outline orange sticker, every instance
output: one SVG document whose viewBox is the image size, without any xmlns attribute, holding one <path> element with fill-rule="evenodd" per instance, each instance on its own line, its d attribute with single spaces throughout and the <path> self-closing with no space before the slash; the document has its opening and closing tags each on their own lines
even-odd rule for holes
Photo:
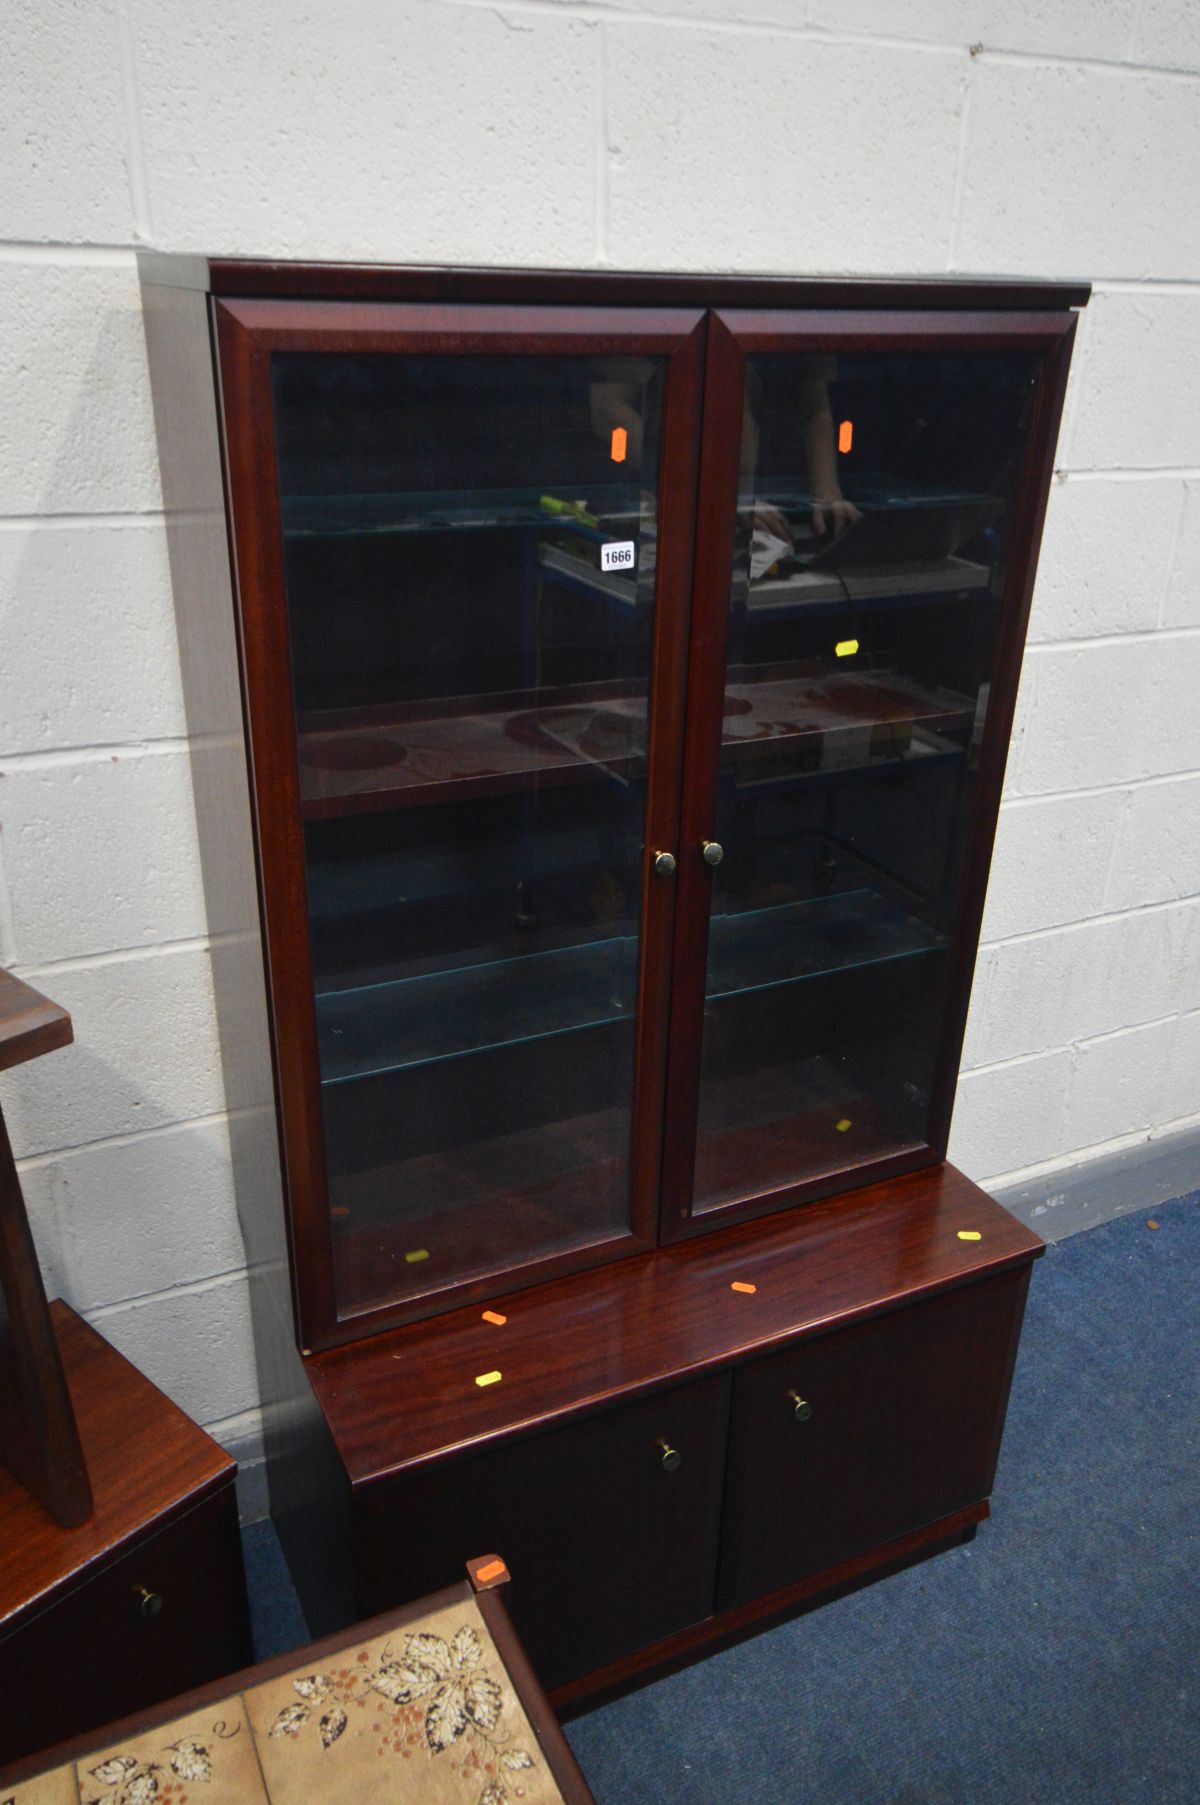
<svg viewBox="0 0 1200 1805">
<path fill-rule="evenodd" d="M 502 1577 L 507 1577 L 507 1569 L 503 1561 L 495 1560 L 475 1569 L 475 1578 L 477 1582 L 486 1584 Z"/>
<path fill-rule="evenodd" d="M 498 1326 L 503 1326 L 507 1320 L 506 1316 L 495 1311 L 487 1310 L 482 1313 L 482 1320 L 488 1323 Z"/>
<path fill-rule="evenodd" d="M 849 420 L 843 420 L 840 424 L 838 438 L 838 449 L 840 453 L 846 454 L 851 451 L 853 439 L 853 423 Z"/>
<path fill-rule="evenodd" d="M 624 462 L 627 454 L 627 431 L 622 426 L 612 429 L 611 440 L 611 460 L 618 463 Z"/>
<path fill-rule="evenodd" d="M 740 1281 L 734 1281 L 731 1285 L 731 1289 L 736 1292 L 748 1294 L 754 1294 L 757 1289 L 756 1284 Z"/>
</svg>

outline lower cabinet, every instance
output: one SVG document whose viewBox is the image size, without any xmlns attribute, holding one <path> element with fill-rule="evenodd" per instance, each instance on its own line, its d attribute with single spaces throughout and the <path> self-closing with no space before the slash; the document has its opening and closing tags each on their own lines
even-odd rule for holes
<svg viewBox="0 0 1200 1805">
<path fill-rule="evenodd" d="M 749 1362 L 734 1373 L 716 1610 L 728 1611 L 985 1500 L 991 1489 L 1028 1276 L 1028 1269 L 971 1285 Z"/>
<path fill-rule="evenodd" d="M 511 1613 L 541 1682 L 549 1689 L 567 1686 L 709 1620 L 719 1636 L 723 1616 L 869 1552 L 887 1545 L 984 1501 L 991 1489 L 1029 1272 L 1026 1265 L 828 1333 L 807 1335 L 767 1354 L 745 1357 L 719 1371 L 574 1420 L 564 1427 L 502 1439 L 480 1454 L 430 1464 L 357 1491 L 355 1523 L 359 1613 L 366 1616 L 456 1580 L 467 1558 L 498 1551 L 512 1572 Z"/>
<path fill-rule="evenodd" d="M 459 1579 L 466 1560 L 487 1552 L 501 1553 L 512 1575 L 510 1613 L 540 1681 L 547 1689 L 565 1684 L 711 1615 L 716 1568 L 730 1377 L 721 1373 L 586 1417 L 561 1428 L 505 1442 L 493 1451 L 424 1470 L 371 1488 L 355 1517 L 359 1612 L 365 1616 Z"/>
<path fill-rule="evenodd" d="M 149 1706 L 245 1665 L 251 1654 L 235 1493 L 232 1481 L 221 1491 L 101 1570 L 0 1641 L 0 1763 L 17 1758 Z"/>
<path fill-rule="evenodd" d="M 95 1508 L 83 1523 L 69 1526 L 56 1522 L 4 1466 L 0 1465 L 0 1766 L 154 1704 L 248 1664 L 252 1651 L 235 1485 L 236 1463 L 63 1301 L 54 1301 L 49 1311 L 87 1462 Z"/>
</svg>

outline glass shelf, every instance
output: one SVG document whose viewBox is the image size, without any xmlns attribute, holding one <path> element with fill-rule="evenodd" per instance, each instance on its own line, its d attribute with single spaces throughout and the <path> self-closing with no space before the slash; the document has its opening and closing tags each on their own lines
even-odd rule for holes
<svg viewBox="0 0 1200 1805">
<path fill-rule="evenodd" d="M 325 1084 L 487 1051 L 632 1018 L 635 1009 L 637 942 L 634 936 L 623 936 L 587 945 L 531 954 L 317 996 L 322 1079 Z"/>
<path fill-rule="evenodd" d="M 621 1190 L 624 1176 L 612 1148 L 621 1146 L 628 1108 L 621 1106 L 562 1118 L 551 1135 L 540 1129 L 467 1140 L 441 1152 L 396 1158 L 366 1171 L 338 1176 L 334 1214 L 336 1257 L 340 1284 L 357 1312 L 402 1296 L 418 1295 L 443 1281 L 447 1269 L 479 1270 L 504 1259 L 515 1232 L 538 1246 L 550 1240 L 561 1249 L 584 1247 L 603 1237 L 610 1227 L 613 1193 Z"/>
<path fill-rule="evenodd" d="M 527 882 L 529 909 L 518 927 L 515 920 L 522 882 L 519 868 L 504 867 L 502 883 L 479 886 L 466 893 L 449 881 L 419 895 L 409 866 L 401 857 L 394 876 L 402 894 L 364 903 L 362 894 L 310 917 L 318 996 L 347 992 L 471 966 L 497 964 L 513 958 L 575 950 L 597 940 L 597 901 L 617 911 L 627 908 L 626 890 L 636 884 L 637 870 L 598 879 L 593 864 L 550 866 L 543 862 Z M 491 843 L 480 847 L 480 860 L 496 858 Z M 617 923 L 606 920 L 598 932 L 619 934 Z M 549 834 L 543 833 L 543 843 L 554 849 Z"/>
<path fill-rule="evenodd" d="M 638 695 L 571 700 L 545 705 L 346 725 L 312 716 L 298 737 L 303 818 L 310 820 L 380 808 L 447 801 L 470 795 L 496 795 L 551 783 L 610 781 L 626 784 L 645 767 L 646 698 Z M 924 687 L 895 670 L 828 670 L 813 664 L 806 669 L 735 673 L 727 691 L 721 746 L 739 784 L 780 778 L 779 752 L 809 743 L 811 770 L 840 770 L 951 748 L 930 741 L 929 734 L 969 729 L 975 712 L 964 696 Z M 923 753 L 892 731 L 911 727 L 926 735 Z"/>
<path fill-rule="evenodd" d="M 738 995 L 943 948 L 945 941 L 925 923 L 866 885 L 856 891 L 713 917 L 710 929 L 709 946 L 710 998 Z"/>
<path fill-rule="evenodd" d="M 606 516 L 619 515 L 635 526 L 641 511 L 641 489 L 626 485 L 588 488 L 586 495 L 561 493 L 553 484 L 536 487 L 371 493 L 283 495 L 280 500 L 284 540 L 417 534 L 515 528 L 579 529 L 586 536 L 589 522 L 543 507 L 543 498 L 582 509 L 595 522 Z"/>
<path fill-rule="evenodd" d="M 519 705 L 494 710 L 365 724 L 311 726 L 299 734 L 302 813 L 309 820 L 381 807 L 442 802 L 478 795 L 498 795 L 546 784 L 611 780 L 624 783 L 644 765 L 646 698 L 637 696 L 531 708 Z"/>
<path fill-rule="evenodd" d="M 799 570 L 786 577 L 765 577 L 751 584 L 744 605 L 751 620 L 782 618 L 794 611 L 806 614 L 816 610 L 841 611 L 849 604 L 869 603 L 874 608 L 981 594 L 990 590 L 993 576 L 989 566 L 954 555 L 924 563 L 882 563 L 834 574 L 820 569 Z"/>
<path fill-rule="evenodd" d="M 919 1148 L 923 1143 L 900 1113 L 870 1096 L 856 1079 L 831 1060 L 818 1056 L 779 1062 L 741 1074 L 725 1072 L 711 1079 L 704 1131 L 697 1147 L 697 1175 L 704 1200 L 700 1214 L 738 1197 L 745 1189 L 748 1174 L 784 1171 L 802 1160 L 810 1176 L 817 1177 L 843 1170 L 848 1159 L 861 1162 Z"/>
<path fill-rule="evenodd" d="M 822 569 L 798 570 L 785 577 L 765 577 L 752 582 L 739 604 L 752 622 L 785 619 L 793 615 L 842 612 L 848 604 L 868 604 L 874 609 L 981 595 L 991 591 L 993 573 L 987 565 L 954 555 L 922 563 L 894 563 L 834 573 Z M 539 563 L 548 574 L 631 612 L 647 604 L 646 589 L 629 577 L 600 571 L 573 548 L 545 543 L 538 550 Z"/>
<path fill-rule="evenodd" d="M 316 1002 L 323 1083 L 328 1085 L 453 1058 L 465 1058 L 532 1041 L 632 1021 L 636 1008 L 637 942 L 631 935 L 321 994 Z M 865 884 L 854 890 L 715 917 L 710 936 L 711 996 L 733 996 L 941 949 L 945 941 L 927 924 Z"/>
</svg>

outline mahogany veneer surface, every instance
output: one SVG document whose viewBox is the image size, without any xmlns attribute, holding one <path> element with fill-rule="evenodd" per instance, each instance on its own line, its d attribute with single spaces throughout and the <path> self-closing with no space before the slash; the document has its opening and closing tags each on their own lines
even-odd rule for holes
<svg viewBox="0 0 1200 1805">
<path fill-rule="evenodd" d="M 328 296 L 333 298 L 458 300 L 479 298 L 541 303 L 587 299 L 606 304 L 780 305 L 802 295 L 807 306 L 839 307 L 869 304 L 880 307 L 1017 308 L 1082 306 L 1091 295 L 1090 284 L 953 278 L 844 278 L 818 279 L 759 274 L 737 275 L 485 268 L 210 258 L 202 255 L 141 251 L 138 258 L 142 281 L 205 289 L 217 295 Z"/>
<path fill-rule="evenodd" d="M 311 1357 L 305 1365 L 353 1486 L 519 1431 L 569 1419 L 603 1405 L 724 1364 L 795 1337 L 846 1323 L 1032 1259 L 1044 1249 L 1041 1241 L 953 1167 L 944 1164 L 532 1289 L 488 1306 L 507 1320 L 496 1326 L 477 1305 Z M 500 1379 L 480 1388 L 476 1378 L 498 1370 Z"/>
<path fill-rule="evenodd" d="M 73 1038 L 73 1029 L 68 1012 L 7 971 L 0 971 L 0 1070 L 6 1069 L 69 1044 Z"/>
<path fill-rule="evenodd" d="M 54 1302 L 50 1309 L 75 1409 L 94 1496 L 94 1514 L 76 1529 L 60 1526 L 4 1468 L 0 1466 L 0 1636 L 4 1636 L 165 1523 L 232 1482 L 237 1464 L 203 1431 L 64 1303 Z"/>
</svg>

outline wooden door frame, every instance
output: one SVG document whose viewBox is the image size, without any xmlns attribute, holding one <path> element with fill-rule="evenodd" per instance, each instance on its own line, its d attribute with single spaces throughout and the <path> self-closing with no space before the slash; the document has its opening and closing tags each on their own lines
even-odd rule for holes
<svg viewBox="0 0 1200 1805">
<path fill-rule="evenodd" d="M 676 922 L 660 1230 L 662 1242 L 674 1241 L 848 1188 L 853 1188 L 944 1160 L 1045 509 L 1077 316 L 1069 311 L 959 312 L 719 307 L 710 314 L 707 350 L 680 833 L 679 892 Z M 1005 577 L 994 671 L 954 911 L 942 1024 L 931 1094 L 928 1143 L 814 1179 L 778 1187 L 693 1215 L 691 1204 L 706 986 L 711 873 L 700 857 L 701 844 L 712 832 L 715 816 L 747 355 L 768 352 L 935 351 L 942 348 L 961 351 L 1030 350 L 1043 353 L 1013 517 L 1014 535 Z"/>
<path fill-rule="evenodd" d="M 653 852 L 677 847 L 705 314 L 696 308 L 570 306 L 214 298 L 211 302 L 244 706 L 287 1221 L 298 1344 L 305 1353 L 651 1248 L 656 1242 L 675 886 L 652 875 Z M 665 376 L 659 472 L 658 544 L 635 1068 L 630 1165 L 630 1230 L 563 1253 L 512 1264 L 489 1275 L 345 1317 L 338 1317 L 320 1099 L 319 1070 L 270 364 L 276 352 L 348 354 L 660 356 Z"/>
</svg>

